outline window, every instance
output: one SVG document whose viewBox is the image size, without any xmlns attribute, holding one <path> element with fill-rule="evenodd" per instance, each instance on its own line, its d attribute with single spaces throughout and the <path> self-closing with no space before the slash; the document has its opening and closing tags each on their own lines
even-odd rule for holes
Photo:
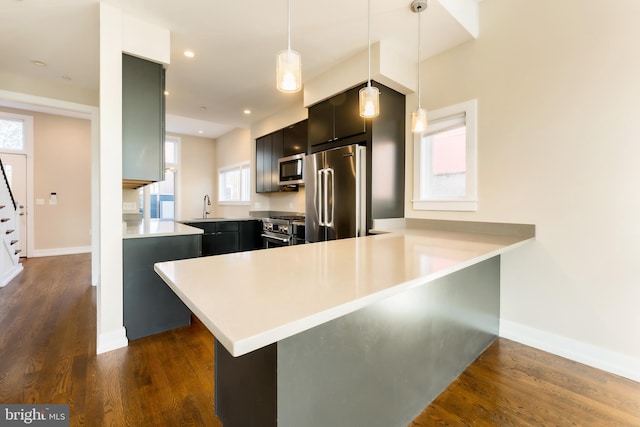
<svg viewBox="0 0 640 427">
<path fill-rule="evenodd" d="M 222 203 L 237 204 L 248 204 L 250 200 L 250 166 L 248 162 L 218 170 L 218 202 Z"/>
<path fill-rule="evenodd" d="M 4 112 L 0 112 L 0 151 L 8 153 L 27 153 L 28 144 L 27 142 L 32 137 L 33 117 L 29 116 Z"/>
<path fill-rule="evenodd" d="M 148 186 L 150 201 L 150 206 L 149 219 L 173 220 L 175 217 L 175 178 L 177 170 L 178 148 L 179 138 L 167 137 L 165 141 L 164 153 L 165 161 L 165 177 L 164 181 L 153 183 Z M 139 193 L 140 212 L 143 212 L 144 200 L 144 188 L 140 188 Z"/>
<path fill-rule="evenodd" d="M 473 100 L 427 113 L 428 115 L 428 127 L 425 133 L 415 137 L 414 166 L 414 194 L 413 207 L 417 210 L 436 210 L 473 211 L 477 210 L 476 158 L 477 148 L 477 101 Z"/>
<path fill-rule="evenodd" d="M 24 144 L 25 138 L 25 122 L 21 119 L 6 117 L 2 117 L 0 120 L 0 149 L 3 151 L 13 151 L 24 152 L 25 148 Z"/>
</svg>

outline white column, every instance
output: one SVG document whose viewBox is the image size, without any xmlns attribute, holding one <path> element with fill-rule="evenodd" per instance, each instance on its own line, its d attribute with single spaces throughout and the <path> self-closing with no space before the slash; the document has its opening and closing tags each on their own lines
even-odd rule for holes
<svg viewBox="0 0 640 427">
<path fill-rule="evenodd" d="M 100 264 L 100 282 L 97 288 L 97 354 L 128 345 L 123 322 L 123 275 L 122 252 L 122 102 L 122 14 L 120 10 L 104 3 L 100 3 L 100 146 L 99 150 L 100 232 L 99 254 Z"/>
</svg>

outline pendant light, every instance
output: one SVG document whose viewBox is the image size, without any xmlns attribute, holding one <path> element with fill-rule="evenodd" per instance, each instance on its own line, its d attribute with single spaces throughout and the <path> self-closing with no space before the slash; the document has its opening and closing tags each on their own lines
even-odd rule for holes
<svg viewBox="0 0 640 427">
<path fill-rule="evenodd" d="M 288 41 L 287 50 L 279 51 L 277 58 L 277 67 L 276 72 L 277 76 L 277 90 L 289 93 L 298 92 L 301 88 L 301 55 L 297 52 L 291 49 L 291 0 L 287 0 L 287 33 Z"/>
<path fill-rule="evenodd" d="M 371 86 L 371 46 L 370 35 L 371 13 L 370 0 L 368 0 L 368 82 L 366 87 L 359 90 L 359 108 L 360 116 L 366 118 L 371 118 L 379 115 L 379 92 L 378 88 Z"/>
<path fill-rule="evenodd" d="M 420 13 L 427 9 L 428 4 L 426 0 L 413 0 L 411 7 L 412 11 L 418 14 L 418 40 L 417 63 L 417 81 L 418 107 L 411 115 L 411 124 L 412 132 L 417 133 L 423 133 L 427 127 L 427 112 L 421 106 L 420 73 L 420 48 L 421 26 L 421 22 Z"/>
</svg>

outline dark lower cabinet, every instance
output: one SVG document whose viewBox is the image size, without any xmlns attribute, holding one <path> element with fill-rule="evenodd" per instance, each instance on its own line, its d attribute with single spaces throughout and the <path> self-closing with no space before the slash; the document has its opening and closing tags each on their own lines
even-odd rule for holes
<svg viewBox="0 0 640 427">
<path fill-rule="evenodd" d="M 191 312 L 154 270 L 154 264 L 160 262 L 199 257 L 201 245 L 200 235 L 183 235 L 179 236 L 132 238 L 123 240 L 123 319 L 128 340 L 133 340 L 179 327 L 189 325 L 191 321 Z"/>
<path fill-rule="evenodd" d="M 207 256 L 215 254 L 216 240 L 216 236 L 215 232 L 213 233 L 206 233 L 202 235 L 202 256 Z"/>
<path fill-rule="evenodd" d="M 215 236 L 215 241 L 214 250 L 212 255 L 216 255 L 237 252 L 239 251 L 239 235 L 238 231 L 218 231 Z"/>
<path fill-rule="evenodd" d="M 201 236 L 202 242 L 202 256 L 207 256 L 238 252 L 258 249 L 262 247 L 260 235 L 261 225 L 259 220 L 247 220 L 245 221 L 220 221 L 185 223 L 187 225 L 202 229 L 205 233 Z"/>
<path fill-rule="evenodd" d="M 262 223 L 258 220 L 254 220 L 250 221 L 245 221 L 239 222 L 239 251 L 246 251 L 260 249 L 264 248 L 261 235 L 262 229 Z"/>
<path fill-rule="evenodd" d="M 214 379 L 215 389 L 214 397 L 216 414 L 225 426 L 250 426 L 277 427 L 277 344 L 275 343 L 239 357 L 233 357 L 218 340 L 215 340 L 214 363 L 215 375 Z"/>
</svg>

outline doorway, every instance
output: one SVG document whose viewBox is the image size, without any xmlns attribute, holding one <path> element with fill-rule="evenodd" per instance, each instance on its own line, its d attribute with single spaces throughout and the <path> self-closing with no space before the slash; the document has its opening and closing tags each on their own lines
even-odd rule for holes
<svg viewBox="0 0 640 427">
<path fill-rule="evenodd" d="M 33 222 L 29 220 L 28 214 L 30 210 L 29 201 L 30 188 L 32 189 L 29 173 L 32 165 L 29 161 L 32 148 L 33 130 L 33 117 L 28 115 L 16 114 L 0 110 L 0 158 L 4 166 L 9 186 L 13 195 L 19 217 L 19 246 L 22 250 L 21 257 L 28 257 L 32 248 L 33 237 L 32 232 Z"/>
<path fill-rule="evenodd" d="M 30 231 L 28 225 L 27 217 L 29 210 L 27 194 L 27 158 L 26 154 L 17 154 L 0 152 L 0 156 L 6 173 L 9 186 L 13 195 L 19 217 L 19 246 L 22 250 L 21 257 L 28 256 L 27 244 Z"/>
</svg>

